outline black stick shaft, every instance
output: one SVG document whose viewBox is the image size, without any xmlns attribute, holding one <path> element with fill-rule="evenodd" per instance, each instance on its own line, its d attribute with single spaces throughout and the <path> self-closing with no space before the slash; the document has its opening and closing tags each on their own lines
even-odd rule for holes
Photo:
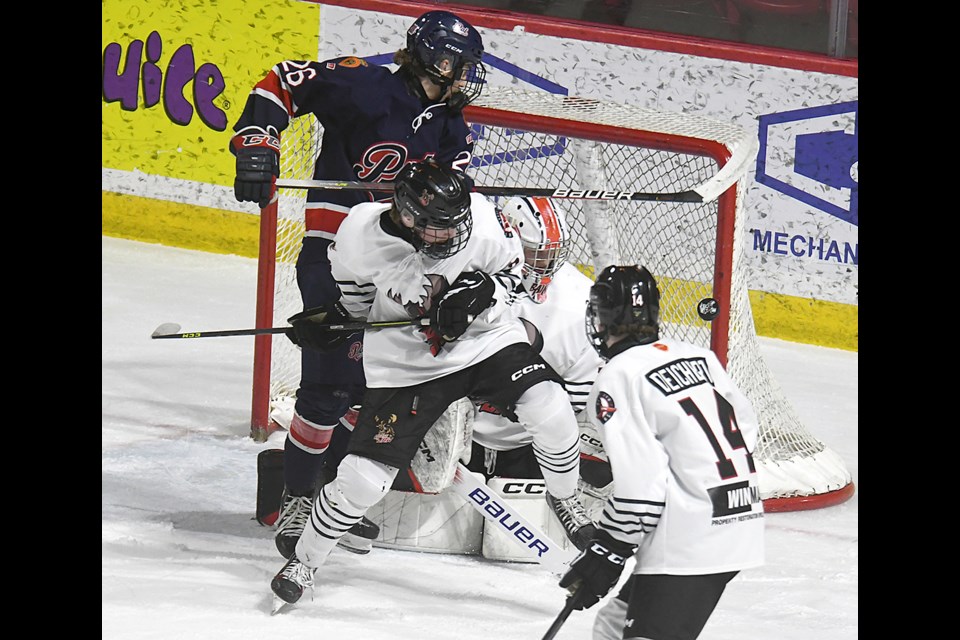
<svg viewBox="0 0 960 640">
<path fill-rule="evenodd" d="M 161 325 L 152 335 L 152 339 L 183 339 L 213 337 L 273 334 L 281 334 L 286 332 L 290 327 L 281 327 L 246 329 L 184 332 L 179 332 L 179 325 L 171 330 L 165 328 L 171 325 Z M 428 324 L 429 320 L 424 317 L 411 320 L 383 322 L 357 322 L 338 324 L 321 325 L 324 329 L 335 332 L 342 331 L 361 331 L 369 329 Z"/>
<path fill-rule="evenodd" d="M 579 601 L 580 590 L 567 597 L 565 604 L 550 627 L 541 639 L 543 640 L 553 640 Z"/>
<path fill-rule="evenodd" d="M 659 201 L 699 203 L 704 200 L 700 194 L 693 190 L 665 193 L 654 193 L 596 189 L 540 188 L 516 187 L 495 187 L 475 186 L 473 190 L 484 195 L 499 196 L 523 196 L 546 197 L 557 199 L 567 199 L 613 201 Z M 391 183 L 321 180 L 291 180 L 277 180 L 276 184 L 277 188 L 310 188 L 332 190 L 394 191 L 395 185 Z"/>
<path fill-rule="evenodd" d="M 276 334 L 285 332 L 287 328 L 277 327 L 275 328 L 247 329 L 229 330 L 203 331 L 162 334 L 153 334 L 151 337 L 155 339 L 179 339 L 194 338 L 251 335 L 272 334 Z"/>
</svg>

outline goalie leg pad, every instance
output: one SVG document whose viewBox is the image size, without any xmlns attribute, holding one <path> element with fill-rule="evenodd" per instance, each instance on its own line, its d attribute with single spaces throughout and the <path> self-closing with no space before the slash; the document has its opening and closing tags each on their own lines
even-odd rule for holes
<svg viewBox="0 0 960 640">
<path fill-rule="evenodd" d="M 426 433 L 416 454 L 410 464 L 410 476 L 416 491 L 426 493 L 438 493 L 451 484 L 460 459 L 470 460 L 474 411 L 473 404 L 464 397 L 451 403 L 441 416 Z"/>
<path fill-rule="evenodd" d="M 380 527 L 380 532 L 373 544 L 378 547 L 425 552 L 465 555 L 478 555 L 481 549 L 484 518 L 457 494 L 448 489 L 436 494 L 428 494 L 399 491 L 390 491 L 384 499 L 368 510 L 367 517 Z"/>
<path fill-rule="evenodd" d="M 281 505 L 284 486 L 283 469 L 283 457 L 284 451 L 280 449 L 267 449 L 260 452 L 257 457 L 257 476 L 256 519 L 258 523 L 264 526 L 272 526 L 278 518 Z"/>
<path fill-rule="evenodd" d="M 544 497 L 546 490 L 545 481 L 541 479 L 520 479 L 493 477 L 486 484 L 503 499 L 507 506 L 520 514 L 547 536 L 556 549 L 553 553 L 567 559 L 574 557 L 579 551 L 568 538 L 559 522 L 553 515 Z M 493 560 L 517 562 L 537 562 L 539 560 L 518 544 L 511 532 L 488 523 L 484 525 L 482 551 L 483 557 Z"/>
</svg>

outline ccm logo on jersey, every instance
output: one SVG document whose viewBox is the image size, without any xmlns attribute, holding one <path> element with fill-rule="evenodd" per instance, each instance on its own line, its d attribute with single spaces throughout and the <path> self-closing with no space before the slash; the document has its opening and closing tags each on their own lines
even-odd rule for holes
<svg viewBox="0 0 960 640">
<path fill-rule="evenodd" d="M 516 372 L 511 375 L 511 380 L 515 381 L 522 377 L 522 376 L 538 370 L 546 370 L 546 364 L 532 364 L 524 367 L 520 370 Z"/>
<path fill-rule="evenodd" d="M 469 497 L 487 513 L 497 521 L 505 533 L 512 535 L 529 548 L 537 551 L 538 557 L 549 551 L 549 546 L 526 527 L 520 525 L 516 517 L 507 508 L 478 488 L 470 492 Z"/>
</svg>

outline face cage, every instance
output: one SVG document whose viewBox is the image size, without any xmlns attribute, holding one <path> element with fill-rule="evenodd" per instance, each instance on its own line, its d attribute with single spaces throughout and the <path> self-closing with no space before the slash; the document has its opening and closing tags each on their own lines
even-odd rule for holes
<svg viewBox="0 0 960 640">
<path fill-rule="evenodd" d="M 569 245 L 567 241 L 548 243 L 544 245 L 523 243 L 525 261 L 522 270 L 522 279 L 524 286 L 534 301 L 539 304 L 544 302 L 546 298 L 546 292 L 553 276 L 565 262 L 569 251 Z"/>
<path fill-rule="evenodd" d="M 588 341 L 594 349 L 601 357 L 606 358 L 607 348 L 605 341 L 608 332 L 606 327 L 601 324 L 595 303 L 589 302 L 586 309 L 585 316 L 585 331 Z"/>
<path fill-rule="evenodd" d="M 424 241 L 420 234 L 414 233 L 415 246 L 420 253 L 430 258 L 439 260 L 448 258 L 460 252 L 466 245 L 471 235 L 473 223 L 472 215 L 468 214 L 456 227 L 456 234 L 453 238 L 441 243 L 431 243 Z M 419 229 L 424 230 L 428 225 L 418 225 Z"/>
<path fill-rule="evenodd" d="M 461 74 L 463 81 L 455 95 L 459 94 L 463 96 L 463 107 L 476 100 L 481 94 L 485 84 L 486 70 L 482 63 L 466 63 Z"/>
<path fill-rule="evenodd" d="M 454 73 L 450 76 L 444 75 L 440 68 L 440 59 L 431 70 L 430 75 L 433 81 L 445 92 L 454 84 L 453 78 L 459 77 L 457 89 L 446 102 L 453 111 L 459 111 L 477 99 L 481 94 L 485 84 L 486 71 L 482 63 L 463 62 L 458 66 L 454 66 Z"/>
</svg>

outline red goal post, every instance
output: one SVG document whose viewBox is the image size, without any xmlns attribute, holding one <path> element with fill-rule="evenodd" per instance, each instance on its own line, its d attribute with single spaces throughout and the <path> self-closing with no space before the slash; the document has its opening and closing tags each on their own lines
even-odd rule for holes
<svg viewBox="0 0 960 640">
<path fill-rule="evenodd" d="M 749 302 L 742 203 L 743 183 L 758 150 L 756 136 L 734 125 L 688 114 L 653 111 L 632 106 L 568 96 L 490 87 L 464 114 L 477 139 L 470 174 L 494 201 L 499 189 L 568 190 L 554 203 L 565 212 L 574 242 L 569 259 L 591 278 L 595 270 L 611 264 L 645 264 L 661 285 L 663 334 L 712 348 L 753 403 L 761 422 L 761 437 L 754 455 L 759 470 L 761 494 L 769 511 L 817 508 L 845 501 L 854 491 L 851 476 L 842 460 L 806 429 L 767 368 L 760 353 Z M 285 326 L 286 318 L 301 310 L 294 267 L 303 232 L 304 189 L 280 188 L 277 200 L 262 211 L 256 327 Z M 254 373 L 251 436 L 261 441 L 276 429 L 287 428 L 299 379 L 299 353 L 288 340 L 265 335 L 255 337 Z M 313 162 L 322 142 L 322 129 L 312 117 L 296 118 L 282 135 L 280 182 L 312 179 Z M 575 196 L 584 191 L 608 191 L 683 195 L 633 200 L 589 199 Z M 720 314 L 710 322 L 700 319 L 696 306 L 704 297 L 719 300 Z"/>
</svg>

